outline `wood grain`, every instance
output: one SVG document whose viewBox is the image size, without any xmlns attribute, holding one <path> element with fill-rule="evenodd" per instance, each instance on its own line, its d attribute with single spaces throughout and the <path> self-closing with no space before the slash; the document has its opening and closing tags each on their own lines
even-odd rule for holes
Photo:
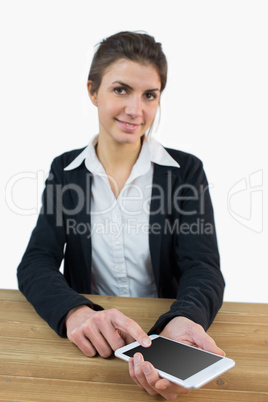
<svg viewBox="0 0 268 402">
<path fill-rule="evenodd" d="M 42 320 L 20 292 L 15 290 L 0 290 L 0 401 L 77 401 L 81 402 L 86 401 L 163 401 L 161 396 L 150 396 L 134 384 L 129 376 L 127 363 L 114 357 L 104 359 L 98 356 L 90 359 L 84 356 L 69 340 L 58 337 L 50 327 Z M 261 401 L 268 401 L 268 304 L 224 303 L 208 332 L 229 357 L 235 360 L 236 364 L 234 368 L 198 390 L 194 390 L 188 395 L 181 395 L 177 400 L 218 402 Z M 135 320 L 147 331 L 151 328 L 159 316 L 168 310 L 173 301 L 168 299 L 124 298 L 92 295 L 87 297 L 106 308 L 116 308 Z"/>
</svg>

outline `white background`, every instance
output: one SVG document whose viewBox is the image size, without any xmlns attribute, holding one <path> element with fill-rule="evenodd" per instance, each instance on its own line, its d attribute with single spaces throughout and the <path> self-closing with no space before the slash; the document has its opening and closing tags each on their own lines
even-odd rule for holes
<svg viewBox="0 0 268 402">
<path fill-rule="evenodd" d="M 169 63 L 168 84 L 162 98 L 161 123 L 155 137 L 165 145 L 195 154 L 202 160 L 211 188 L 223 272 L 226 282 L 225 301 L 268 302 L 267 281 L 267 215 L 264 206 L 267 202 L 267 147 L 268 121 L 267 117 L 268 105 L 268 2 L 255 0 L 193 1 L 171 1 L 143 0 L 127 1 L 45 0 L 7 0 L 0 3 L 1 68 L 0 80 L 1 112 L 0 126 L 1 134 L 1 255 L 0 288 L 17 288 L 16 270 L 36 221 L 43 187 L 52 159 L 65 151 L 85 146 L 98 129 L 96 109 L 90 103 L 86 88 L 87 77 L 95 45 L 105 37 L 122 30 L 144 30 L 161 42 Z"/>
</svg>

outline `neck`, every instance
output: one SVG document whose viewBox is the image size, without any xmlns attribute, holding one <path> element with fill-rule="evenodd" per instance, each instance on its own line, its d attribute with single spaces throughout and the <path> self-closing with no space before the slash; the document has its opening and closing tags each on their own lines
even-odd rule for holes
<svg viewBox="0 0 268 402">
<path fill-rule="evenodd" d="M 116 142 L 109 138 L 105 138 L 99 135 L 98 140 L 96 147 L 96 151 L 98 158 L 102 164 L 105 170 L 110 172 L 117 171 L 118 169 L 127 171 L 131 170 L 133 166 L 138 158 L 141 149 L 142 139 L 136 143 L 132 144 L 124 144 Z"/>
</svg>

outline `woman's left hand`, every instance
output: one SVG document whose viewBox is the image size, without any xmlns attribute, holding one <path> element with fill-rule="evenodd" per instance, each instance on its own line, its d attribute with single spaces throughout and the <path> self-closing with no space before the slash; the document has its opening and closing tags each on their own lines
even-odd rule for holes
<svg viewBox="0 0 268 402">
<path fill-rule="evenodd" d="M 172 400 L 176 398 L 179 394 L 186 393 L 190 392 L 190 391 L 169 381 L 165 379 L 161 379 L 158 373 L 152 364 L 148 362 L 145 362 L 141 353 L 136 353 L 133 358 L 129 359 L 129 371 L 130 375 L 135 382 L 142 388 L 146 390 L 150 395 L 155 395 L 159 394 L 163 396 L 166 400 Z"/>
<path fill-rule="evenodd" d="M 190 391 L 165 379 L 162 379 L 152 364 L 144 361 L 142 354 L 136 353 L 129 361 L 129 372 L 131 377 L 139 386 L 147 391 L 151 395 L 161 394 L 166 400 L 173 400 L 180 394 L 185 393 L 189 393 Z M 184 317 L 176 317 L 169 322 L 160 335 L 189 345 L 194 346 L 207 351 L 224 356 L 226 354 L 219 348 L 218 348 L 215 342 L 204 330 L 200 325 Z"/>
</svg>

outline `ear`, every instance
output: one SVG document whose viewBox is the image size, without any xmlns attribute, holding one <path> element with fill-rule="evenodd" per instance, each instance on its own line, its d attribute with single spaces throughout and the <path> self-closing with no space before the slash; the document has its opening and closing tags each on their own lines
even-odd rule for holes
<svg viewBox="0 0 268 402">
<path fill-rule="evenodd" d="M 97 92 L 91 93 L 92 82 L 90 79 L 87 83 L 87 87 L 89 95 L 90 98 L 92 103 L 96 106 L 98 106 L 97 97 Z"/>
</svg>

